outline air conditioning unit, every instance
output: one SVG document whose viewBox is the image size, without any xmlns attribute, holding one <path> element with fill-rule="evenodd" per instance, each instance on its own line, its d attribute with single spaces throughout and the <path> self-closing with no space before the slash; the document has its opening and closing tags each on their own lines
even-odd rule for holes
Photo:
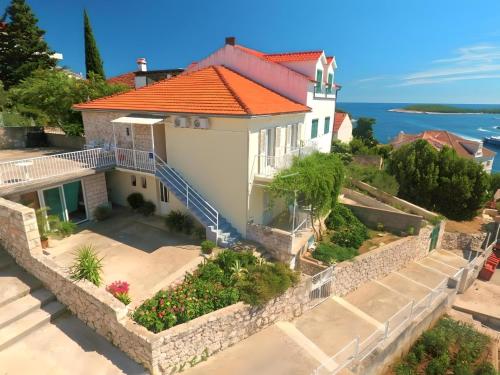
<svg viewBox="0 0 500 375">
<path fill-rule="evenodd" d="M 193 128 L 198 129 L 208 129 L 209 127 L 209 119 L 207 118 L 195 118 L 193 122 Z"/>
<path fill-rule="evenodd" d="M 174 126 L 178 128 L 187 128 L 188 126 L 188 119 L 185 117 L 176 117 L 175 119 Z"/>
</svg>

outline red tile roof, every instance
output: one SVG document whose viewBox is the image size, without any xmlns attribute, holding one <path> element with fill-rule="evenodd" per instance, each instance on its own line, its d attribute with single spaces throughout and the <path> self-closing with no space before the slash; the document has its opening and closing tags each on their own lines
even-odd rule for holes
<svg viewBox="0 0 500 375">
<path fill-rule="evenodd" d="M 307 51 L 303 52 L 294 52 L 286 53 L 266 54 L 265 57 L 268 60 L 280 63 L 281 62 L 303 61 L 316 60 L 320 57 L 323 51 Z"/>
<path fill-rule="evenodd" d="M 333 131 L 337 133 L 340 128 L 342 123 L 347 116 L 348 116 L 347 113 L 337 112 L 335 113 L 334 122 Z"/>
<path fill-rule="evenodd" d="M 404 145 L 415 141 L 421 139 L 428 141 L 433 147 L 439 150 L 446 146 L 453 148 L 460 156 L 468 158 L 474 158 L 474 152 L 471 150 L 475 150 L 479 147 L 480 142 L 473 141 L 465 139 L 447 131 L 431 130 L 416 134 L 410 134 L 400 133 L 391 143 L 396 149 Z M 493 157 L 496 153 L 484 147 L 482 149 L 482 153 L 484 157 Z"/>
<path fill-rule="evenodd" d="M 331 56 L 327 56 L 326 59 L 327 59 L 327 63 L 330 64 L 334 59 L 335 61 L 335 57 Z"/>
<path fill-rule="evenodd" d="M 114 77 L 108 78 L 106 81 L 111 84 L 121 84 L 129 86 L 131 88 L 135 88 L 135 76 L 134 72 L 129 72 Z"/>
<path fill-rule="evenodd" d="M 160 112 L 218 115 L 233 115 L 242 116 L 308 112 L 311 108 L 295 102 L 223 66 L 210 66 L 200 70 L 170 78 L 139 89 L 75 105 L 73 108 L 79 110 L 94 109 L 154 111 Z"/>
</svg>

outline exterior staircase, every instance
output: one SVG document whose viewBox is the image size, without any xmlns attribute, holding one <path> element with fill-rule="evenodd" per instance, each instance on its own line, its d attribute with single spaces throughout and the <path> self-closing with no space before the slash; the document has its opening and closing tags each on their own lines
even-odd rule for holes
<svg viewBox="0 0 500 375">
<path fill-rule="evenodd" d="M 43 287 L 40 281 L 28 274 L 15 264 L 10 256 L 0 250 L 0 351 L 13 344 L 37 329 L 53 320 L 65 312 L 66 307 L 57 301 L 54 295 L 49 291 Z"/>
<path fill-rule="evenodd" d="M 186 181 L 175 169 L 171 167 L 156 155 L 155 175 L 190 211 L 203 225 L 208 228 L 213 237 L 208 234 L 207 238 L 216 240 L 219 246 L 224 247 L 230 247 L 237 243 L 241 238 L 241 234 L 223 217 L 219 213 L 211 204 L 189 184 Z"/>
</svg>

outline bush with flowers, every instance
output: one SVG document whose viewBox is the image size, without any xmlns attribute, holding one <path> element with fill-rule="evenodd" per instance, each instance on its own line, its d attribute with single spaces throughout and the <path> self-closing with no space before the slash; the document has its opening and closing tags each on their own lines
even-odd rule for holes
<svg viewBox="0 0 500 375">
<path fill-rule="evenodd" d="M 109 292 L 116 298 L 126 305 L 128 305 L 131 301 L 130 297 L 129 296 L 129 290 L 130 286 L 128 282 L 124 281 L 116 281 L 106 287 L 106 290 Z"/>
<path fill-rule="evenodd" d="M 263 262 L 249 252 L 237 252 L 226 250 L 218 254 L 216 258 L 204 262 L 191 274 L 186 274 L 184 281 L 180 284 L 166 290 L 161 290 L 153 297 L 147 300 L 135 310 L 132 316 L 135 321 L 148 329 L 156 333 L 191 320 L 240 301 L 259 306 L 281 294 L 298 281 L 298 274 L 282 264 L 275 264 Z"/>
</svg>

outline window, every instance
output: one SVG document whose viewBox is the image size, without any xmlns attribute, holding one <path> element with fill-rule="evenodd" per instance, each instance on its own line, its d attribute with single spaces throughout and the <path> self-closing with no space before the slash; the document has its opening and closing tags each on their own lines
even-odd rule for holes
<svg viewBox="0 0 500 375">
<path fill-rule="evenodd" d="M 126 136 L 129 137 L 130 135 L 130 128 L 128 127 L 126 127 Z"/>
<path fill-rule="evenodd" d="M 328 134 L 330 130 L 330 117 L 325 117 L 324 130 L 324 134 Z"/>
<path fill-rule="evenodd" d="M 316 73 L 316 81 L 317 81 L 315 89 L 316 91 L 316 93 L 321 93 L 322 85 L 323 71 L 320 69 L 318 69 Z"/>
<path fill-rule="evenodd" d="M 136 181 L 136 177 L 135 175 L 131 175 L 131 184 L 132 186 L 136 186 L 137 182 Z"/>
<path fill-rule="evenodd" d="M 333 92 L 333 75 L 334 74 L 330 73 L 328 75 L 328 86 L 326 91 L 329 95 L 330 94 Z"/>
<path fill-rule="evenodd" d="M 142 188 L 146 189 L 147 187 L 147 181 L 146 177 L 141 177 L 141 184 Z"/>
<path fill-rule="evenodd" d="M 168 203 L 169 199 L 169 192 L 166 186 L 161 182 L 159 182 L 160 190 L 160 201 L 166 203 Z"/>
<path fill-rule="evenodd" d="M 318 119 L 314 119 L 313 121 L 312 119 L 311 132 L 311 139 L 316 138 L 318 135 Z"/>
<path fill-rule="evenodd" d="M 299 125 L 297 124 L 293 124 L 291 130 L 291 149 L 294 150 L 298 148 L 298 129 Z"/>
</svg>

